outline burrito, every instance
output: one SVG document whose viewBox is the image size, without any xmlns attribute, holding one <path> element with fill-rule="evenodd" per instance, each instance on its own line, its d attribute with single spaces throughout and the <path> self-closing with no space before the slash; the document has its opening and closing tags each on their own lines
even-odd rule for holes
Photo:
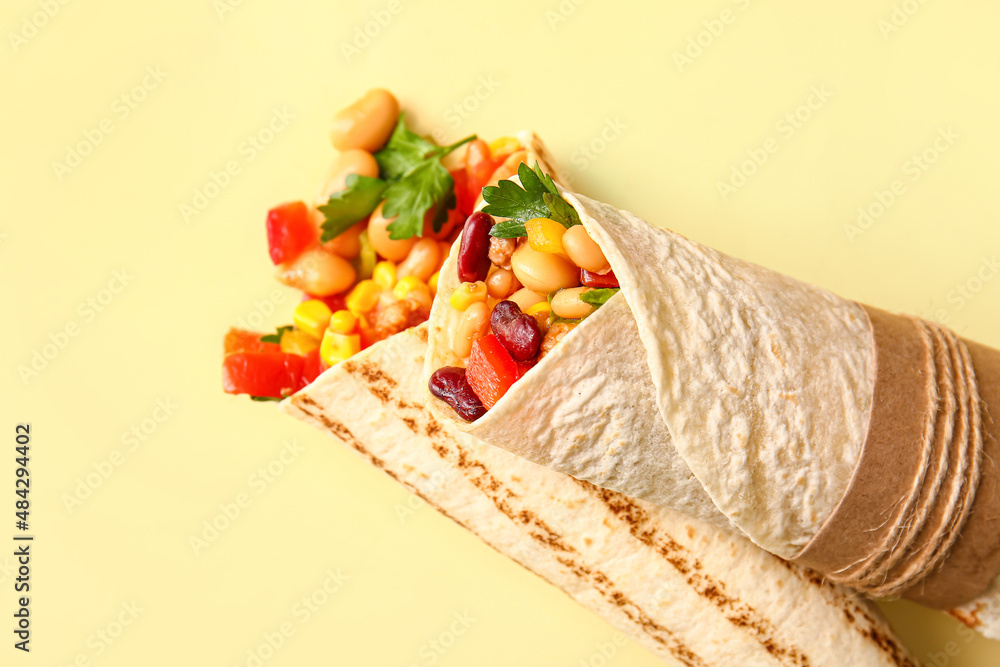
<svg viewBox="0 0 1000 667">
<path fill-rule="evenodd" d="M 457 432 L 425 408 L 422 372 L 427 345 L 426 323 L 378 343 L 324 373 L 316 381 L 281 403 L 279 408 L 342 441 L 402 485 L 492 547 L 559 588 L 669 664 L 689 667 L 864 666 L 917 667 L 872 604 L 796 565 L 780 560 L 734 533 L 670 510 L 574 479 Z"/>
<path fill-rule="evenodd" d="M 429 350 L 425 364 L 432 410 L 453 427 L 532 461 L 605 488 L 671 508 L 721 527 L 733 528 L 773 554 L 816 569 L 826 577 L 877 597 L 904 596 L 943 610 L 983 602 L 1000 568 L 1000 487 L 997 467 L 1000 431 L 988 408 L 1000 409 L 1000 353 L 963 339 L 933 323 L 889 314 L 723 254 L 602 203 L 565 191 L 538 168 L 521 167 L 518 177 L 484 190 L 485 207 L 471 215 L 441 272 L 430 320 Z M 506 293 L 491 286 L 506 272 L 513 278 Z"/>
<path fill-rule="evenodd" d="M 403 231 L 392 225 L 407 213 L 390 206 L 391 187 L 420 172 L 439 171 L 433 162 L 445 151 L 409 132 L 392 94 L 376 89 L 336 116 L 331 140 L 339 152 L 313 203 L 295 202 L 271 209 L 267 222 L 269 250 L 279 280 L 304 292 L 291 324 L 265 336 L 242 327 L 227 334 L 223 373 L 224 389 L 260 400 L 281 400 L 280 409 L 336 437 L 484 541 L 557 586 L 671 664 L 707 666 L 801 664 L 915 665 L 875 608 L 797 566 L 786 564 L 739 537 L 660 507 L 583 483 L 458 433 L 432 417 L 423 406 L 422 372 L 427 345 L 427 292 L 434 293 L 438 269 L 463 220 L 475 209 L 483 187 L 512 176 L 521 162 L 540 163 L 548 174 L 557 173 L 544 146 L 534 133 L 524 132 L 489 143 L 476 139 L 446 167 L 449 178 L 422 182 L 415 225 L 412 214 Z M 431 254 L 431 238 L 439 255 L 432 274 L 419 265 Z M 449 211 L 439 229 L 434 222 L 442 208 Z M 419 146 L 419 154 L 407 153 L 407 146 Z"/>
</svg>

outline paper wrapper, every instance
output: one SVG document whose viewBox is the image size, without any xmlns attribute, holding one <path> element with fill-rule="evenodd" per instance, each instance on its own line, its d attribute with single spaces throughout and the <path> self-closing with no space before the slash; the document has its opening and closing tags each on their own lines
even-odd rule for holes
<svg viewBox="0 0 1000 667">
<path fill-rule="evenodd" d="M 780 560 L 733 533 L 658 506 L 579 481 L 453 431 L 424 407 L 425 385 L 421 377 L 427 338 L 426 325 L 394 336 L 331 368 L 305 389 L 281 404 L 281 409 L 342 440 L 390 476 L 493 547 L 556 586 L 671 665 L 702 667 L 813 666 L 916 666 L 872 607 L 851 593 L 794 564 Z"/>
<path fill-rule="evenodd" d="M 876 389 L 876 340 L 866 307 L 777 273 L 728 256 L 667 231 L 655 229 L 635 216 L 579 195 L 563 193 L 610 260 L 623 291 L 587 319 L 506 394 L 488 414 L 471 425 L 460 420 L 443 402 L 429 399 L 435 412 L 455 427 L 526 458 L 581 479 L 724 525 L 730 524 L 770 552 L 792 560 L 808 548 L 845 497 L 865 450 Z M 964 562 L 923 581 L 924 602 L 936 607 L 963 603 L 992 580 L 996 530 L 961 540 L 951 551 Z M 426 376 L 436 368 L 458 362 L 448 348 L 448 333 L 458 315 L 440 298 L 433 306 Z M 884 489 L 867 503 L 868 515 L 837 532 L 841 542 L 862 543 L 858 533 L 885 521 L 884 514 L 899 502 Z M 448 294 L 457 282 L 454 252 L 439 277 L 440 294 Z M 972 529 L 996 513 L 974 511 L 965 526 Z M 991 375 L 984 388 L 998 377 L 985 365 L 975 375 Z M 939 543 L 962 529 L 937 531 Z M 932 494 L 916 497 L 915 507 L 921 507 Z M 650 390 L 657 409 L 648 408 Z M 705 493 L 691 487 L 692 476 Z M 976 502 L 991 504 L 987 494 Z M 900 440 L 901 449 L 916 444 Z"/>
</svg>

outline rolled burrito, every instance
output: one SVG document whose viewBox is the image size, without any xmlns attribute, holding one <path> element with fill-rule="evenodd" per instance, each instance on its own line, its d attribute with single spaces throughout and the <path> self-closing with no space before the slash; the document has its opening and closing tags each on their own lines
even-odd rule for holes
<svg viewBox="0 0 1000 667">
<path fill-rule="evenodd" d="M 496 549 L 565 592 L 670 665 L 693 667 L 773 667 L 779 665 L 917 667 L 874 606 L 844 588 L 824 582 L 806 569 L 781 561 L 739 536 L 671 510 L 581 482 L 459 433 L 430 413 L 423 404 L 424 386 L 421 376 L 427 344 L 426 324 L 381 341 L 323 373 L 315 382 L 281 403 L 281 409 L 344 442 L 389 476 Z"/>
<path fill-rule="evenodd" d="M 470 219 L 442 270 L 430 321 L 430 347 L 425 366 L 436 414 L 464 432 L 560 472 L 736 530 L 775 555 L 812 567 L 829 578 L 876 597 L 902 595 L 939 609 L 980 602 L 1000 570 L 1000 430 L 989 409 L 1000 410 L 1000 354 L 929 322 L 885 313 L 708 248 L 610 206 L 561 189 L 538 170 L 521 169 L 519 177 L 483 193 L 489 205 Z M 508 268 L 523 286 L 508 295 L 487 291 L 488 324 L 476 330 L 468 295 L 475 295 L 475 238 L 482 226 L 491 226 L 490 254 L 485 279 Z"/>
</svg>

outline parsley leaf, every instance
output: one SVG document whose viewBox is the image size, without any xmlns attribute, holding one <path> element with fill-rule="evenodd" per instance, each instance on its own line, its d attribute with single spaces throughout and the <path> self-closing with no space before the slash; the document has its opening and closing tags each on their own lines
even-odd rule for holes
<svg viewBox="0 0 1000 667">
<path fill-rule="evenodd" d="M 385 200 L 383 215 L 387 218 L 397 217 L 388 227 L 391 239 L 398 240 L 421 235 L 423 231 L 423 219 L 428 210 L 434 208 L 432 218 L 435 231 L 439 231 L 447 219 L 449 210 L 455 207 L 454 181 L 441 162 L 442 158 L 464 144 L 477 138 L 474 134 L 448 146 L 439 146 L 408 129 L 402 112 L 393 133 L 385 147 L 374 154 L 380 170 L 380 175 L 388 183 L 383 193 Z"/>
<path fill-rule="evenodd" d="M 325 242 L 338 236 L 360 220 L 371 214 L 378 204 L 387 185 L 383 180 L 351 173 L 346 180 L 346 189 L 333 194 L 325 205 L 317 208 L 325 217 L 322 227 L 321 241 Z"/>
<path fill-rule="evenodd" d="M 484 188 L 482 195 L 487 204 L 482 210 L 495 217 L 508 218 L 507 222 L 497 223 L 490 232 L 493 237 L 510 238 L 526 235 L 523 223 L 534 218 L 549 218 L 555 220 L 567 228 L 581 223 L 578 213 L 559 195 L 556 187 L 550 176 L 542 171 L 537 161 L 533 170 L 523 163 L 519 166 L 518 175 L 521 185 L 509 180 L 501 180 L 497 185 Z"/>
<path fill-rule="evenodd" d="M 551 214 L 549 217 L 555 220 L 568 229 L 569 227 L 582 224 L 578 214 L 575 209 L 571 206 L 560 196 L 546 192 L 543 196 L 544 201 Z"/>
<path fill-rule="evenodd" d="M 597 308 L 604 304 L 620 290 L 619 288 L 598 288 L 584 291 L 580 296 L 580 300 Z"/>
<path fill-rule="evenodd" d="M 278 328 L 275 334 L 261 336 L 260 341 L 264 343 L 273 343 L 280 344 L 283 335 L 286 331 L 290 331 L 294 328 L 290 326 L 282 326 Z"/>
<path fill-rule="evenodd" d="M 437 146 L 421 137 L 407 128 L 405 122 L 405 113 L 400 113 L 395 129 L 385 147 L 374 154 L 375 159 L 379 166 L 380 175 L 387 180 L 395 180 L 400 178 L 423 161 Z"/>
<path fill-rule="evenodd" d="M 278 402 L 284 399 L 278 397 L 256 396 L 251 395 L 250 398 L 252 401 L 263 402 L 268 402 L 273 401 Z"/>
<path fill-rule="evenodd" d="M 523 237 L 527 235 L 526 229 L 524 223 L 509 220 L 498 222 L 492 227 L 490 234 L 496 238 L 516 238 Z"/>
<path fill-rule="evenodd" d="M 397 240 L 422 235 L 424 214 L 433 206 L 438 206 L 435 216 L 436 227 L 440 229 L 439 219 L 442 213 L 447 216 L 447 201 L 454 201 L 454 197 L 448 197 L 449 193 L 453 193 L 454 181 L 442 164 L 439 157 L 435 157 L 414 167 L 405 177 L 389 185 L 384 192 L 385 200 L 382 211 L 383 216 L 387 218 L 396 218 L 388 227 L 390 239 Z"/>
</svg>

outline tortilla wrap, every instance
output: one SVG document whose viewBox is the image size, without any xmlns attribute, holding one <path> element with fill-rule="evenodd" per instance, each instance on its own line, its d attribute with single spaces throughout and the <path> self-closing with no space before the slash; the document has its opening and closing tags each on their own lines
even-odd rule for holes
<svg viewBox="0 0 1000 667">
<path fill-rule="evenodd" d="M 798 566 L 780 560 L 733 533 L 648 502 L 633 499 L 569 477 L 454 431 L 424 406 L 426 387 L 422 374 L 427 338 L 426 325 L 392 336 L 328 370 L 313 383 L 279 405 L 282 410 L 335 436 L 463 527 L 559 588 L 661 658 L 665 664 L 704 667 L 803 665 L 839 667 L 843 665 L 917 665 L 896 640 L 887 625 L 867 602 Z"/>
<path fill-rule="evenodd" d="M 561 472 L 725 526 L 725 520 L 712 516 L 712 505 L 738 530 L 767 550 L 789 560 L 806 553 L 812 566 L 834 562 L 808 550 L 819 534 L 830 544 L 864 545 L 871 525 L 890 524 L 882 515 L 902 504 L 894 496 L 882 497 L 877 474 L 863 490 L 852 487 L 872 437 L 874 381 L 893 375 L 875 360 L 890 358 L 875 340 L 892 339 L 871 322 L 911 322 L 876 311 L 654 227 L 634 215 L 559 188 L 608 259 L 623 290 L 585 320 L 506 393 L 487 414 L 471 424 L 458 418 L 448 405 L 426 394 L 434 412 L 457 429 Z M 911 478 L 897 475 L 900 486 L 913 486 L 911 515 L 898 512 L 899 533 L 886 533 L 889 546 L 872 550 L 869 561 L 819 569 L 832 578 L 857 565 L 858 577 L 877 579 L 881 570 L 905 573 L 900 587 L 908 596 L 940 609 L 978 601 L 997 574 L 996 492 L 979 493 L 980 511 L 970 519 L 982 447 L 955 464 L 947 459 L 952 452 L 966 453 L 968 427 L 953 404 L 926 410 L 914 404 L 910 421 L 930 419 L 931 447 Z M 965 344 L 953 337 L 927 350 L 933 378 L 957 391 L 973 384 L 964 401 L 977 411 L 999 377 L 982 377 L 982 397 L 976 391 L 972 362 L 959 374 L 960 363 L 939 363 Z M 432 308 L 425 377 L 441 366 L 463 365 L 449 349 L 450 329 L 461 315 L 439 297 Z M 846 521 L 835 531 L 822 531 L 846 499 L 867 499 L 868 523 Z M 449 294 L 458 284 L 455 249 L 440 273 L 439 294 Z M 997 352 L 969 343 L 978 369 L 996 368 Z M 890 479 L 895 473 L 892 458 L 866 468 Z M 917 379 L 937 401 L 939 392 L 918 368 Z M 881 435 L 896 435 L 902 421 L 888 418 Z M 683 467 L 704 487 L 705 496 L 691 489 Z M 975 527 L 974 535 L 954 543 L 963 525 Z M 648 387 L 654 387 L 656 409 L 648 409 Z M 995 466 L 987 487 L 996 487 Z"/>
</svg>

